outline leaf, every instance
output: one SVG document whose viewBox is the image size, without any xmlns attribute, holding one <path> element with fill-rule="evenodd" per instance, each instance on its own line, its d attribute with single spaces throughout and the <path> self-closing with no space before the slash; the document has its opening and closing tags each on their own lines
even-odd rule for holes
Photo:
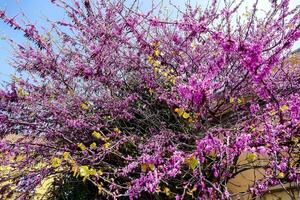
<svg viewBox="0 0 300 200">
<path fill-rule="evenodd" d="M 154 62 L 153 57 L 149 56 L 148 55 L 148 59 L 147 57 L 148 62 L 152 65 Z"/>
<path fill-rule="evenodd" d="M 33 197 L 41 197 L 47 194 L 48 190 L 52 185 L 55 180 L 54 176 L 52 175 L 45 177 L 41 182 L 41 184 L 37 187 L 35 193 L 37 194 Z M 33 198 L 36 199 L 43 199 L 41 198 Z"/>
<path fill-rule="evenodd" d="M 151 163 L 150 165 L 149 163 L 149 168 L 152 172 L 153 171 L 155 170 L 155 165 Z"/>
<path fill-rule="evenodd" d="M 96 139 L 100 139 L 102 137 L 100 133 L 96 131 L 93 131 L 92 134 L 92 136 L 96 138 Z"/>
<path fill-rule="evenodd" d="M 191 157 L 186 159 L 186 163 L 187 163 L 190 169 L 194 170 L 199 164 L 199 162 L 195 156 L 194 154 L 192 157 L 191 155 Z"/>
<path fill-rule="evenodd" d="M 257 154 L 255 153 L 249 153 L 248 155 L 247 153 L 246 159 L 251 162 L 255 161 L 257 158 Z"/>
<path fill-rule="evenodd" d="M 175 108 L 174 112 L 175 111 L 179 116 L 182 116 L 184 112 L 185 111 L 181 108 Z"/>
<path fill-rule="evenodd" d="M 159 61 L 154 61 L 152 65 L 154 66 L 152 67 L 157 67 L 161 65 L 161 62 Z"/>
<path fill-rule="evenodd" d="M 155 57 L 158 57 L 160 55 L 160 51 L 157 49 L 153 51 L 155 52 L 153 53 Z"/>
<path fill-rule="evenodd" d="M 96 175 L 97 174 L 97 170 L 92 168 L 89 170 L 89 175 Z"/>
<path fill-rule="evenodd" d="M 242 99 L 238 98 L 237 100 L 238 104 L 242 104 L 243 103 Z"/>
<path fill-rule="evenodd" d="M 23 88 L 19 88 L 17 93 L 18 93 L 19 98 L 20 97 L 23 97 L 24 96 L 24 92 Z"/>
<path fill-rule="evenodd" d="M 285 174 L 283 172 L 279 172 L 281 173 L 278 173 L 277 177 L 281 179 L 285 177 Z"/>
<path fill-rule="evenodd" d="M 188 189 L 187 194 L 193 197 L 194 197 L 194 192 L 197 191 L 197 186 L 195 186 L 191 189 L 192 190 Z"/>
<path fill-rule="evenodd" d="M 110 143 L 108 142 L 106 142 L 106 143 L 102 145 L 104 149 L 108 149 L 110 147 Z"/>
<path fill-rule="evenodd" d="M 199 163 L 197 159 L 192 159 L 189 166 L 191 166 L 189 167 L 193 170 L 197 167 Z"/>
<path fill-rule="evenodd" d="M 94 141 L 91 145 L 90 143 L 90 148 L 93 149 L 94 149 L 98 146 L 97 145 Z"/>
<path fill-rule="evenodd" d="M 158 186 L 157 185 L 156 192 L 157 193 L 161 192 L 161 188 Z"/>
<path fill-rule="evenodd" d="M 195 122 L 193 118 L 189 118 L 188 121 L 190 123 L 194 123 Z"/>
<path fill-rule="evenodd" d="M 99 195 L 103 193 L 103 184 L 101 181 L 100 184 L 97 184 L 98 192 Z"/>
<path fill-rule="evenodd" d="M 73 175 L 74 177 L 79 174 L 76 173 L 78 173 L 78 169 L 79 169 L 75 161 L 73 160 L 71 160 L 71 166 L 72 166 L 71 170 L 74 174 Z"/>
<path fill-rule="evenodd" d="M 249 127 L 252 132 L 254 132 L 256 129 L 254 124 L 251 124 L 250 127 Z"/>
<path fill-rule="evenodd" d="M 82 143 L 80 143 L 76 145 L 83 151 L 86 150 L 86 146 Z"/>
<path fill-rule="evenodd" d="M 15 159 L 17 162 L 20 161 L 24 160 L 25 156 L 23 155 L 19 155 L 18 156 L 17 155 Z"/>
<path fill-rule="evenodd" d="M 101 169 L 97 171 L 97 173 L 100 177 L 101 176 L 103 175 L 103 171 Z"/>
<path fill-rule="evenodd" d="M 276 115 L 277 112 L 275 111 L 271 111 L 270 110 L 269 115 L 272 116 Z"/>
<path fill-rule="evenodd" d="M 79 169 L 79 173 L 82 178 L 83 176 L 83 181 L 84 181 L 89 177 L 91 173 L 88 166 L 84 165 L 83 167 L 82 165 Z"/>
<path fill-rule="evenodd" d="M 54 157 L 51 159 L 52 166 L 55 168 L 58 168 L 61 164 L 62 160 L 60 158 Z"/>
<path fill-rule="evenodd" d="M 81 103 L 80 106 L 83 110 L 88 110 L 89 108 L 88 104 L 84 103 Z"/>
<path fill-rule="evenodd" d="M 190 114 L 188 113 L 184 112 L 182 116 L 184 119 L 188 119 L 190 116 Z"/>
<path fill-rule="evenodd" d="M 163 192 L 167 195 L 165 196 L 170 196 L 171 194 L 171 192 L 169 188 L 167 187 L 165 187 Z"/>
<path fill-rule="evenodd" d="M 113 130 L 114 132 L 120 134 L 121 132 L 121 130 L 117 127 L 116 126 Z"/>
<path fill-rule="evenodd" d="M 142 172 L 146 172 L 148 167 L 147 164 L 143 163 L 142 165 L 141 163 L 141 170 Z"/>
<path fill-rule="evenodd" d="M 292 139 L 292 143 L 293 141 L 295 144 L 299 143 L 299 138 L 296 137 L 292 137 L 291 141 Z"/>
<path fill-rule="evenodd" d="M 286 105 L 284 105 L 280 107 L 280 109 L 283 113 L 284 112 L 290 108 Z"/>
<path fill-rule="evenodd" d="M 64 152 L 63 154 L 64 160 L 68 160 L 69 156 L 70 158 L 70 153 L 68 152 Z"/>
</svg>

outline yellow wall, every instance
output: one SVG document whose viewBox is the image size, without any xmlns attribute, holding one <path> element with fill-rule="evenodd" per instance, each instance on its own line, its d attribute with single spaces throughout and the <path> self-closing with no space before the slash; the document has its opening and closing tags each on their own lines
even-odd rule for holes
<svg viewBox="0 0 300 200">
<path fill-rule="evenodd" d="M 252 199 L 250 195 L 246 193 L 246 192 L 250 186 L 251 187 L 254 182 L 254 180 L 258 180 L 264 177 L 264 171 L 261 167 L 256 169 L 250 169 L 242 172 L 232 179 L 230 181 L 228 184 L 229 192 L 230 190 L 231 194 L 235 194 L 234 198 L 232 199 L 248 200 Z M 257 199 L 264 200 L 288 200 L 292 199 L 288 194 L 283 188 L 281 185 L 270 188 L 269 187 L 269 191 L 261 198 Z M 246 154 L 242 154 L 238 162 L 240 166 L 247 164 L 249 164 L 253 166 L 262 166 L 267 163 L 266 159 L 260 156 L 255 162 L 251 163 L 249 163 L 246 159 Z M 289 191 L 291 195 L 294 195 L 296 200 L 300 199 L 299 193 L 300 189 L 300 185 L 292 184 L 284 184 L 283 186 Z"/>
</svg>

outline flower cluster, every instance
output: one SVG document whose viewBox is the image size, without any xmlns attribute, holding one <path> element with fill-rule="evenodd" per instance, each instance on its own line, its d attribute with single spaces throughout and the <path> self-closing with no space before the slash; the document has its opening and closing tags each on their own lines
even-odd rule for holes
<svg viewBox="0 0 300 200">
<path fill-rule="evenodd" d="M 25 28 L 17 22 L 17 18 L 9 18 L 5 11 L 0 10 L 0 19 L 20 32 L 33 42 L 25 45 L 12 41 L 15 51 L 12 65 L 18 70 L 27 74 L 32 78 L 14 77 L 0 91 L 0 197 L 31 198 L 45 179 L 54 177 L 57 182 L 49 185 L 49 194 L 55 195 L 70 176 L 89 186 L 94 196 L 116 199 L 143 199 L 156 198 L 181 200 L 186 199 L 223 199 L 238 198 L 247 193 L 254 198 L 264 195 L 272 185 L 283 186 L 287 183 L 300 184 L 299 152 L 300 146 L 300 64 L 299 53 L 292 53 L 291 48 L 300 37 L 300 7 L 289 9 L 289 0 L 272 1 L 270 11 L 258 14 L 257 3 L 244 19 L 231 23 L 242 10 L 245 2 L 230 1 L 224 8 L 219 0 L 209 1 L 207 6 L 201 7 L 187 6 L 185 11 L 179 11 L 178 18 L 160 15 L 163 11 L 154 5 L 148 13 L 141 12 L 137 1 L 130 6 L 122 1 L 75 1 L 68 3 L 62 0 L 51 2 L 64 9 L 68 18 L 64 21 L 51 22 L 52 33 L 38 33 L 39 28 L 29 23 Z M 235 192 L 233 180 L 249 170 L 259 172 L 245 191 Z"/>
</svg>

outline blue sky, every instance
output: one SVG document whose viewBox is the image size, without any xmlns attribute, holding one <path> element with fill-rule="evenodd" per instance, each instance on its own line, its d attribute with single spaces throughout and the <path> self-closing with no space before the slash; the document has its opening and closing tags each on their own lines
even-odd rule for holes
<svg viewBox="0 0 300 200">
<path fill-rule="evenodd" d="M 58 8 L 52 4 L 51 4 L 49 0 L 0 0 L 0 8 L 6 10 L 8 16 L 12 17 L 18 15 L 24 14 L 29 21 L 34 24 L 47 26 L 47 22 L 46 21 L 47 17 L 51 19 L 58 19 L 65 18 L 65 15 L 62 9 Z M 15 70 L 9 66 L 9 59 L 11 58 L 11 54 L 12 48 L 11 50 L 10 46 L 7 41 L 2 38 L 4 37 L 8 37 L 20 42 L 27 42 L 20 31 L 17 31 L 13 29 L 6 24 L 0 21 L 0 81 L 6 81 L 10 79 L 10 75 L 14 74 Z M 18 16 L 17 19 L 23 18 L 23 16 Z"/>
<path fill-rule="evenodd" d="M 53 20 L 58 19 L 66 18 L 66 17 L 62 9 L 58 8 L 49 2 L 51 0 L 0 0 L 0 8 L 6 10 L 8 16 L 14 16 L 18 14 L 20 15 L 24 14 L 30 22 L 39 26 L 47 26 L 46 19 L 48 18 Z M 18 31 L 13 30 L 12 28 L 0 21 L 0 81 L 6 81 L 10 80 L 10 76 L 15 73 L 15 70 L 9 66 L 9 60 L 12 56 L 11 51 L 12 51 L 8 43 L 2 38 L 8 37 L 20 42 L 27 42 L 24 38 L 22 34 Z M 267 9 L 268 5 L 268 0 L 259 0 L 259 7 L 262 9 Z M 151 0 L 141 0 L 142 7 L 149 7 Z M 183 6 L 185 0 L 173 0 L 172 2 L 177 5 Z M 199 2 L 202 4 L 208 0 L 189 0 L 194 4 Z M 246 0 L 246 4 L 250 9 L 254 0 Z M 291 0 L 291 7 L 295 7 L 299 3 L 295 3 L 300 0 Z M 300 42 L 299 40 L 294 48 L 300 47 Z M 20 19 L 24 16 L 19 16 L 18 19 Z"/>
</svg>

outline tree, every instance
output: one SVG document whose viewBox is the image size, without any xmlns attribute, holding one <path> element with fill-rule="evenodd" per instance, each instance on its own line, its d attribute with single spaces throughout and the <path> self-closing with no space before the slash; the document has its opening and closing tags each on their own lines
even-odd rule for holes
<svg viewBox="0 0 300 200">
<path fill-rule="evenodd" d="M 66 3 L 62 0 L 52 0 L 53 4 L 63 8 L 70 20 L 51 22 L 52 32 L 41 34 L 36 26 L 31 24 L 21 25 L 1 11 L 0 18 L 12 27 L 21 31 L 34 43 L 27 45 L 14 43 L 15 53 L 12 65 L 18 70 L 28 73 L 30 78 L 16 77 L 1 90 L 0 112 L 1 156 L 0 165 L 10 167 L 10 172 L 0 177 L 2 197 L 13 194 L 25 199 L 33 195 L 42 180 L 48 177 L 54 177 L 56 181 L 52 188 L 53 194 L 70 179 L 81 180 L 77 185 L 88 184 L 95 187 L 93 198 L 136 199 L 172 198 L 181 199 L 229 199 L 243 194 L 232 194 L 228 188 L 229 181 L 245 170 L 259 168 L 263 170 L 262 176 L 256 179 L 247 192 L 254 198 L 263 195 L 270 186 L 293 182 L 300 184 L 299 166 L 300 108 L 299 62 L 290 62 L 291 48 L 300 36 L 300 6 L 289 10 L 289 0 L 273 1 L 269 10 L 261 16 L 257 7 L 257 0 L 243 18 L 239 17 L 244 1 L 212 1 L 204 8 L 187 4 L 185 10 L 178 10 L 178 18 L 166 17 L 157 3 L 149 12 L 141 12 L 136 1 L 131 4 L 122 0 L 108 1 L 103 0 Z M 19 136 L 12 141 L 6 138 L 12 133 Z M 242 155 L 246 156 L 246 162 L 239 162 Z M 289 193 L 292 199 L 298 198 Z"/>
</svg>

